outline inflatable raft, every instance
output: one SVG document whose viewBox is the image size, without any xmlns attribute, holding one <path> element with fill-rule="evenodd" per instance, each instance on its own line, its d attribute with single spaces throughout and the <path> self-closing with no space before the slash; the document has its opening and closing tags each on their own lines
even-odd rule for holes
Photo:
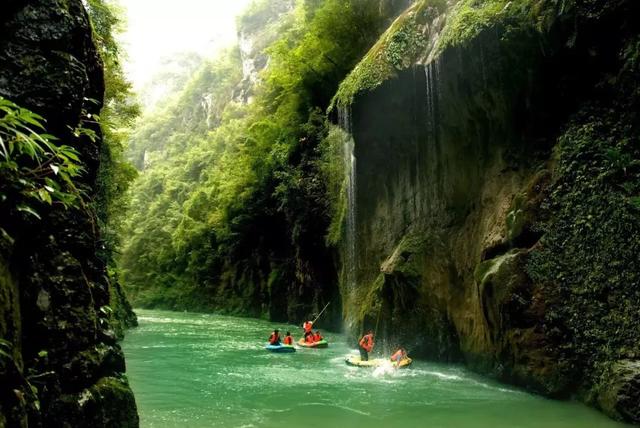
<svg viewBox="0 0 640 428">
<path fill-rule="evenodd" d="M 296 351 L 293 345 L 287 345 L 279 344 L 281 345 L 276 345 L 266 344 L 265 349 L 271 352 L 280 353 L 289 353 L 294 352 Z"/>
<path fill-rule="evenodd" d="M 370 359 L 367 361 L 361 361 L 361 358 L 358 356 L 354 356 L 348 358 L 345 360 L 346 364 L 351 366 L 365 368 L 374 368 L 379 367 L 385 364 L 389 364 L 394 367 L 397 365 L 397 362 L 392 362 L 387 359 Z M 409 367 L 412 363 L 412 358 L 406 358 L 400 361 L 399 368 L 405 368 Z"/>
<path fill-rule="evenodd" d="M 328 346 L 328 342 L 324 339 L 320 341 L 311 343 L 306 343 L 304 339 L 301 339 L 297 342 L 300 347 L 311 348 L 327 348 Z"/>
</svg>

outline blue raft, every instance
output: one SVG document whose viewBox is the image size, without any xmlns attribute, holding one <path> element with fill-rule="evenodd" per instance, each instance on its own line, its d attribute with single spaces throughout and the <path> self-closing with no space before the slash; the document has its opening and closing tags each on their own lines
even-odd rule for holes
<svg viewBox="0 0 640 428">
<path fill-rule="evenodd" d="M 281 345 L 276 345 L 266 344 L 265 349 L 271 352 L 280 353 L 291 353 L 296 351 L 296 350 L 293 345 L 287 345 L 279 344 Z"/>
</svg>

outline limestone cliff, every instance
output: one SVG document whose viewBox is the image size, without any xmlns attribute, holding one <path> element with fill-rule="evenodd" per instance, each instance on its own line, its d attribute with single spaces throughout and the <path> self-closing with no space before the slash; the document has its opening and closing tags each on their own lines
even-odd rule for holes
<svg viewBox="0 0 640 428">
<path fill-rule="evenodd" d="M 328 301 L 333 301 L 323 316 L 323 328 L 341 328 L 341 307 L 336 275 L 334 249 L 324 245 L 328 219 L 324 186 L 319 169 L 320 143 L 324 136 L 324 122 L 312 106 L 325 110 L 340 81 L 381 32 L 408 4 L 407 0 L 375 0 L 294 2 L 290 0 L 260 0 L 253 3 L 238 20 L 239 46 L 229 57 L 213 61 L 193 77 L 165 119 L 155 114 L 145 118 L 131 141 L 132 156 L 140 166 L 144 155 L 149 158 L 142 176 L 134 186 L 134 205 L 146 209 L 134 209 L 120 263 L 128 294 L 137 307 L 211 311 L 268 318 L 277 321 L 298 322 L 321 310 Z M 258 174 L 242 185 L 242 193 L 232 209 L 221 209 L 225 203 L 221 196 L 234 187 L 243 168 L 245 155 L 254 156 L 262 151 L 247 137 L 290 107 L 281 94 L 266 103 L 275 94 L 288 92 L 294 86 L 295 114 L 276 126 L 291 150 L 269 166 L 253 168 Z M 274 134 L 265 140 L 265 159 L 270 158 L 280 144 Z M 200 100 L 210 100 L 218 113 L 204 121 Z M 367 22 L 362 27 L 341 24 L 338 15 L 353 22 Z M 345 50 L 332 47 L 336 38 L 349 41 Z M 183 211 L 185 221 L 173 222 L 172 213 L 177 209 Z M 235 173 L 215 185 L 222 170 Z M 322 58 L 320 66 L 308 64 L 311 55 Z M 139 233 L 160 218 L 152 233 Z M 246 142 L 252 147 L 237 153 Z M 249 131 L 244 135 L 236 134 L 240 128 Z M 234 160 L 223 168 L 227 158 Z"/>
<path fill-rule="evenodd" d="M 42 207 L 40 221 L 8 217 L 2 212 L 2 227 L 14 237 L 13 245 L 3 245 L 0 257 L 0 335 L 4 340 L 0 355 L 0 426 L 58 426 L 133 427 L 138 425 L 135 401 L 126 379 L 124 357 L 109 322 L 110 286 L 104 263 L 96 255 L 100 237 L 94 214 L 86 201 L 76 208 Z M 78 151 L 85 170 L 81 183 L 90 196 L 94 190 L 101 142 L 73 132 L 81 124 L 100 136 L 100 130 L 87 119 L 99 112 L 104 90 L 102 66 L 94 45 L 89 20 L 81 0 L 12 0 L 3 4 L 0 19 L 0 95 L 46 118 L 47 132 Z"/>
<path fill-rule="evenodd" d="M 640 229 L 637 203 L 640 156 L 637 137 L 639 32 L 637 2 L 465 1 L 417 1 L 395 23 L 344 82 L 335 100 L 341 124 L 353 136 L 349 200 L 344 232 L 342 288 L 346 320 L 354 336 L 365 326 L 376 327 L 389 346 L 401 342 L 415 354 L 443 360 L 463 361 L 477 370 L 557 398 L 577 395 L 619 419 L 640 422 L 638 312 L 631 309 L 640 305 L 637 233 Z"/>
</svg>

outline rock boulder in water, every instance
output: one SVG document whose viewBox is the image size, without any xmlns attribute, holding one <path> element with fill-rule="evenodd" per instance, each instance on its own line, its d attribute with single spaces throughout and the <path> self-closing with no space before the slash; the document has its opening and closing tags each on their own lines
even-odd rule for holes
<svg viewBox="0 0 640 428">
<path fill-rule="evenodd" d="M 607 370 L 603 374 L 598 390 L 596 398 L 596 404 L 607 414 L 617 419 L 631 422 L 640 423 L 640 409 L 638 409 L 638 403 L 640 403 L 640 361 L 623 360 L 614 364 Z"/>
</svg>

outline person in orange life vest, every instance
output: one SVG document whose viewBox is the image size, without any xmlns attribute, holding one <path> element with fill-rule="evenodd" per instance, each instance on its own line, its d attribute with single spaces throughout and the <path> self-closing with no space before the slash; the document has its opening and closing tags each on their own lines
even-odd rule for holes
<svg viewBox="0 0 640 428">
<path fill-rule="evenodd" d="M 399 368 L 400 364 L 401 361 L 407 358 L 407 353 L 405 349 L 404 348 L 400 348 L 391 356 L 390 360 L 396 363 L 396 368 Z"/>
<path fill-rule="evenodd" d="M 305 333 L 305 342 L 308 344 L 310 344 L 314 343 L 314 335 L 312 332 L 309 332 Z"/>
<path fill-rule="evenodd" d="M 367 334 L 363 336 L 359 342 L 359 350 L 361 358 L 361 361 L 368 361 L 368 355 L 372 350 L 374 346 L 374 336 L 372 331 L 368 330 Z"/>
<path fill-rule="evenodd" d="M 320 333 L 317 329 L 314 335 L 314 342 L 318 342 L 322 340 L 323 340 L 323 338 Z"/>
<path fill-rule="evenodd" d="M 307 321 L 303 323 L 303 327 L 305 336 L 306 338 L 307 333 L 311 333 L 312 329 L 313 323 L 312 321 Z"/>
<path fill-rule="evenodd" d="M 284 345 L 291 345 L 293 344 L 293 340 L 291 336 L 289 331 L 287 331 L 284 340 Z"/>
<path fill-rule="evenodd" d="M 275 329 L 269 338 L 269 344 L 275 346 L 280 345 L 280 339 L 279 330 L 277 329 Z"/>
</svg>

